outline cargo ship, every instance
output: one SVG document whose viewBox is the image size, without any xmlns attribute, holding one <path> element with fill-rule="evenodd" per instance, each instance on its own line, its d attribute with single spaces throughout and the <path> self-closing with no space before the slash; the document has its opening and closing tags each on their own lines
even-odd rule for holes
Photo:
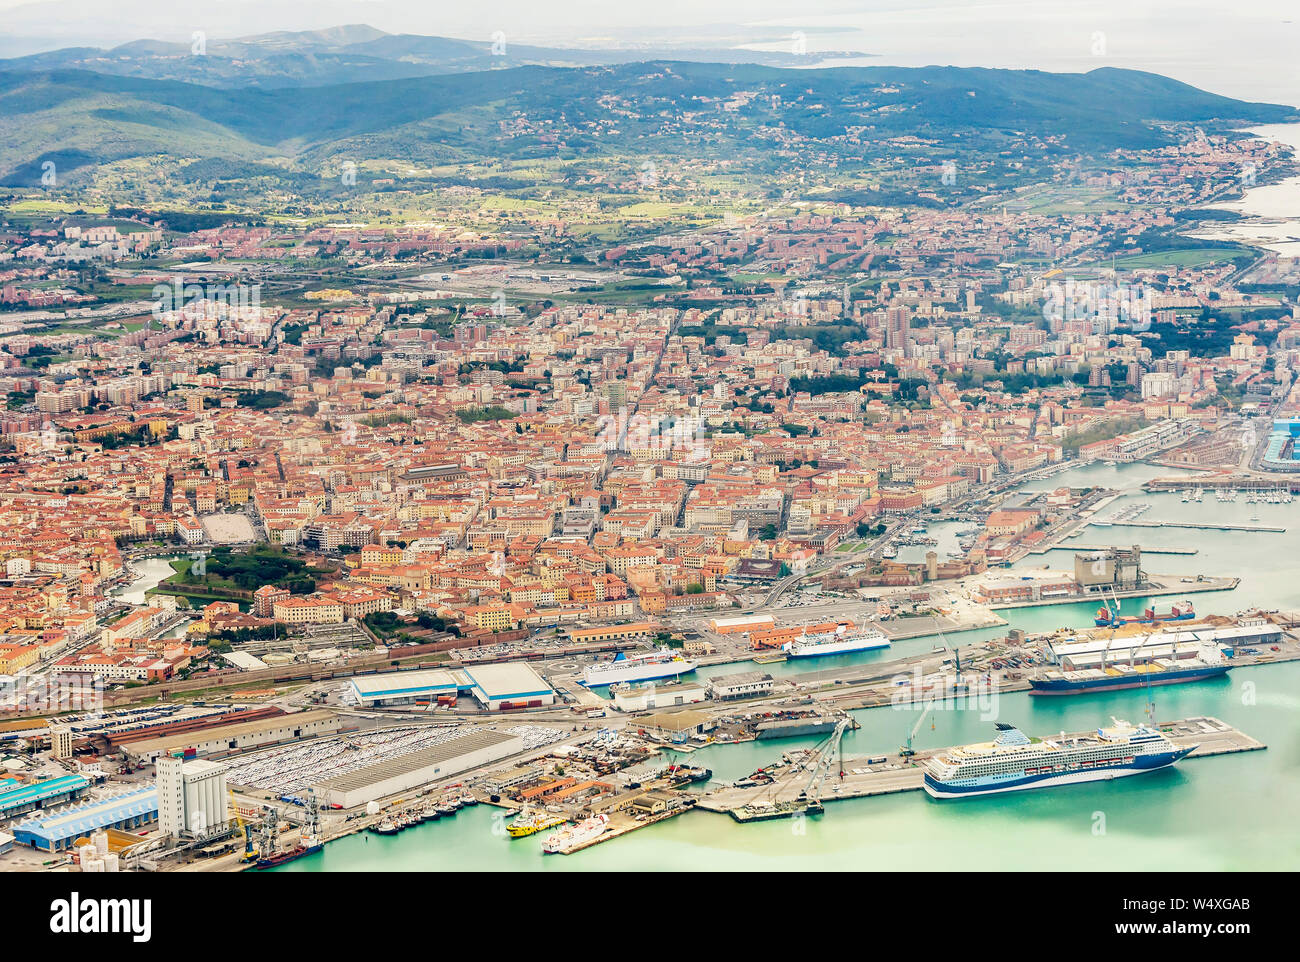
<svg viewBox="0 0 1300 962">
<path fill-rule="evenodd" d="M 782 714 L 770 719 L 758 721 L 755 726 L 756 739 L 772 739 L 790 737 L 805 737 L 824 734 L 833 730 L 839 721 L 838 716 L 816 712 L 809 712 L 801 714 Z"/>
<path fill-rule="evenodd" d="M 1087 668 L 1070 670 L 1047 669 L 1029 678 L 1030 695 L 1066 695 L 1188 683 L 1221 677 L 1230 672 L 1231 664 L 1217 649 L 1207 648 L 1201 656 L 1179 662 L 1172 659 L 1155 659 L 1139 665 L 1114 664 L 1101 668 Z"/>
<path fill-rule="evenodd" d="M 806 634 L 784 644 L 782 648 L 789 658 L 817 657 L 872 650 L 889 647 L 891 643 L 890 638 L 876 629 L 868 628 L 848 629 L 843 625 L 834 631 L 815 634 Z"/>
<path fill-rule="evenodd" d="M 1116 627 L 1129 624 L 1152 624 L 1161 622 L 1190 620 L 1196 617 L 1192 601 L 1183 601 L 1174 604 L 1168 614 L 1157 614 L 1154 607 L 1147 607 L 1141 616 L 1122 616 L 1108 607 L 1099 608 L 1095 616 L 1095 626 L 1100 627 Z"/>
<path fill-rule="evenodd" d="M 312 834 L 302 836 L 300 843 L 292 848 L 269 855 L 258 860 L 254 866 L 257 870 L 272 868 L 323 850 L 323 843 L 319 836 Z"/>
<path fill-rule="evenodd" d="M 666 774 L 671 781 L 681 783 L 707 782 L 712 778 L 712 770 L 702 767 L 677 764 L 669 765 Z"/>
<path fill-rule="evenodd" d="M 656 651 L 628 656 L 621 652 L 611 661 L 590 665 L 585 670 L 583 684 L 589 687 L 608 685 L 623 682 L 643 681 L 678 676 L 694 671 L 698 664 L 665 647 Z"/>
<path fill-rule="evenodd" d="M 511 838 L 521 838 L 530 836 L 543 830 L 561 825 L 567 821 L 566 817 L 543 811 L 534 812 L 525 810 L 519 813 L 516 817 L 507 827 L 507 832 Z"/>
<path fill-rule="evenodd" d="M 1131 723 L 1112 719 L 1112 727 L 1085 734 L 1033 740 L 1013 725 L 998 723 L 995 741 L 950 749 L 929 759 L 924 766 L 924 788 L 933 798 L 952 799 L 1105 780 L 1167 768 L 1192 752 L 1197 746 L 1178 747 L 1163 733 L 1144 724 L 1135 727 Z"/>
<path fill-rule="evenodd" d="M 604 833 L 608 824 L 608 816 L 602 813 L 594 815 L 575 825 L 549 836 L 542 845 L 543 854 L 558 854 L 564 849 L 590 842 Z"/>
</svg>

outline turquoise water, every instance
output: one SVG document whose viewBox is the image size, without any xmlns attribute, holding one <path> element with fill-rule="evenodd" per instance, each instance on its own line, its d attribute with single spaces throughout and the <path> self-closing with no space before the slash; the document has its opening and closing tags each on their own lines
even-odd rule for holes
<svg viewBox="0 0 1300 962">
<path fill-rule="evenodd" d="M 281 871 L 390 870 L 572 871 L 577 870 L 981 869 L 1186 870 L 1300 869 L 1300 826 L 1293 815 L 1300 796 L 1300 663 L 1238 668 L 1225 679 L 1155 690 L 1155 715 L 1159 720 L 1212 714 L 1269 745 L 1266 751 L 1190 760 L 1164 772 L 1052 790 L 939 803 L 920 792 L 836 802 L 817 817 L 739 825 L 726 816 L 696 811 L 571 856 L 542 856 L 539 839 L 510 840 L 502 835 L 493 809 L 485 805 L 393 837 L 358 835 L 332 843 L 321 853 L 284 866 Z M 1129 497 L 1154 505 L 1141 519 L 1238 521 L 1290 526 L 1284 534 L 1133 528 L 1086 528 L 1081 543 L 1198 547 L 1196 556 L 1150 556 L 1145 566 L 1160 573 L 1238 575 L 1244 580 L 1236 591 L 1192 595 L 1200 613 L 1233 613 L 1247 607 L 1300 608 L 1300 589 L 1292 561 L 1300 552 L 1300 505 L 1219 504 L 1211 495 L 1200 504 L 1182 504 L 1180 495 L 1147 495 L 1135 490 Z M 1129 691 L 1058 699 L 1037 699 L 1020 692 L 998 698 L 995 720 L 1012 722 L 1035 734 L 1088 729 L 1115 717 L 1143 720 L 1147 693 Z M 844 736 L 845 755 L 895 754 L 917 718 L 917 711 L 882 708 L 854 713 L 863 727 Z M 690 758 L 712 769 L 717 779 L 736 779 L 778 759 L 782 751 L 815 744 L 816 738 L 703 747 Z M 974 707 L 961 711 L 933 711 L 914 740 L 919 749 L 987 739 L 993 720 Z M 1034 485 L 1036 489 L 1096 483 L 1120 488 L 1177 472 L 1152 467 L 1092 465 Z M 1031 631 L 1092 624 L 1092 603 L 1004 611 L 1012 625 Z M 1029 558 L 1018 567 L 1070 565 L 1069 550 Z M 879 660 L 880 652 L 817 660 L 808 669 Z M 929 650 L 936 638 L 899 641 L 892 655 Z M 960 634 L 961 641 L 1001 635 L 1001 628 Z M 1123 611 L 1139 611 L 1146 599 L 1127 599 Z M 767 666 L 768 670 L 806 670 L 798 664 Z"/>
</svg>

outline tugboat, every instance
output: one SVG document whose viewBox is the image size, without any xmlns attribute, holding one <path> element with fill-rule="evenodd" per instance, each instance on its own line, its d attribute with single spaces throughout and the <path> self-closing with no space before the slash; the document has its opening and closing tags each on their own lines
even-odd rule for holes
<svg viewBox="0 0 1300 962">
<path fill-rule="evenodd" d="M 521 811 L 507 827 L 507 832 L 512 839 L 527 837 L 543 830 L 563 824 L 567 821 L 566 817 L 542 811 L 533 812 L 526 809 Z"/>
</svg>

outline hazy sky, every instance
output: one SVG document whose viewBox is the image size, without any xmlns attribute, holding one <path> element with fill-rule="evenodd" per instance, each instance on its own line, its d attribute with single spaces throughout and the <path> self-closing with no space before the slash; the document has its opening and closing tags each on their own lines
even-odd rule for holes
<svg viewBox="0 0 1300 962">
<path fill-rule="evenodd" d="M 361 23 L 394 33 L 414 33 L 486 40 L 499 29 L 513 42 L 565 46 L 605 46 L 646 41 L 730 46 L 758 36 L 759 27 L 780 38 L 801 29 L 810 56 L 843 50 L 876 54 L 881 63 L 912 65 L 934 63 L 1081 71 L 1104 65 L 1150 69 L 1235 97 L 1300 104 L 1300 71 L 1295 66 L 1300 43 L 1300 6 L 1293 0 L 1015 0 L 798 0 L 652 0 L 472 0 L 193 0 L 0 0 L 0 56 L 71 45 L 108 47 L 141 37 L 187 41 L 196 29 L 218 38 Z"/>
</svg>

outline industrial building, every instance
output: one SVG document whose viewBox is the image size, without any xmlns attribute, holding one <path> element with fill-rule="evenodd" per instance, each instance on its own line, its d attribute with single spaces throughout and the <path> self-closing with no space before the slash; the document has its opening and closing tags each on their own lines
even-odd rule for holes
<svg viewBox="0 0 1300 962">
<path fill-rule="evenodd" d="M 332 711 L 315 710 L 245 722 L 197 731 L 137 741 L 121 746 L 121 751 L 135 764 L 148 764 L 165 755 L 183 754 L 186 758 L 249 750 L 304 738 L 336 734 L 343 729 L 342 719 Z"/>
<path fill-rule="evenodd" d="M 694 710 L 686 710 L 678 712 L 661 712 L 644 718 L 639 727 L 645 731 L 669 742 L 678 743 L 686 742 L 692 737 L 716 726 L 716 721 L 706 712 Z"/>
<path fill-rule="evenodd" d="M 648 684 L 624 690 L 611 691 L 614 707 L 619 711 L 628 712 L 671 707 L 703 702 L 708 697 L 704 686 L 697 684 L 676 684 L 664 686 Z"/>
<path fill-rule="evenodd" d="M 719 634 L 741 634 L 755 631 L 770 630 L 776 625 L 773 617 L 769 615 L 743 615 L 745 616 L 721 617 L 710 619 L 709 626 L 711 630 Z"/>
<path fill-rule="evenodd" d="M 78 838 L 87 837 L 99 829 L 114 828 L 129 831 L 149 825 L 156 821 L 158 813 L 157 789 L 151 785 L 122 795 L 90 802 L 68 809 L 30 819 L 12 826 L 17 843 L 52 852 L 67 850 Z"/>
<path fill-rule="evenodd" d="M 710 681 L 709 692 L 713 698 L 721 700 L 765 694 L 773 689 L 775 682 L 771 674 L 755 671 L 749 671 L 715 677 Z"/>
<path fill-rule="evenodd" d="M 367 706 L 401 705 L 430 700 L 439 696 L 469 694 L 488 710 L 499 710 L 503 708 L 532 707 L 555 704 L 555 693 L 534 669 L 522 663 L 476 665 L 450 670 L 442 669 L 390 672 L 353 678 L 350 683 L 352 692 L 360 705 Z"/>
<path fill-rule="evenodd" d="M 392 672 L 354 677 L 349 682 L 352 693 L 360 705 L 367 707 L 411 703 L 420 700 L 427 700 L 440 695 L 455 695 L 470 685 L 463 672 L 443 669 L 423 669 L 412 671 Z"/>
<path fill-rule="evenodd" d="M 1126 663 L 1143 664 L 1155 659 L 1175 659 L 1195 657 L 1208 647 L 1229 651 L 1249 645 L 1275 644 L 1282 637 L 1281 629 L 1271 623 L 1261 622 L 1222 628 L 1199 628 L 1175 629 L 1115 638 L 1102 636 L 1082 640 L 1070 638 L 1050 642 L 1047 653 L 1049 660 L 1067 669 L 1094 668 L 1106 664 Z"/>
<path fill-rule="evenodd" d="M 201 838 L 224 828 L 229 820 L 226 802 L 226 766 L 211 761 L 196 759 L 188 762 L 179 757 L 163 756 L 156 761 L 156 783 L 157 789 L 159 830 L 177 839 L 184 837 Z"/>
<path fill-rule="evenodd" d="M 1262 459 L 1263 465 L 1267 467 L 1294 470 L 1300 466 L 1300 448 L 1296 444 L 1296 440 L 1300 435 L 1300 418 L 1274 419 L 1265 453 Z"/>
<path fill-rule="evenodd" d="M 1123 590 L 1133 590 L 1145 583 L 1145 575 L 1141 568 L 1141 546 L 1134 545 L 1131 549 L 1109 548 L 1102 551 L 1076 554 L 1074 560 L 1074 579 L 1081 589 L 1088 591 L 1100 591 L 1104 589 Z"/>
<path fill-rule="evenodd" d="M 463 671 L 471 680 L 470 692 L 487 710 L 515 707 L 534 707 L 554 704 L 555 693 L 534 669 L 524 664 L 516 662 L 467 667 Z"/>
<path fill-rule="evenodd" d="M 0 778 L 0 819 L 10 819 L 40 809 L 50 808 L 80 798 L 88 789 L 91 781 L 82 775 L 65 775 L 36 782 L 24 782 L 11 778 Z"/>
<path fill-rule="evenodd" d="M 542 768 L 536 765 L 527 764 L 509 769 L 492 773 L 483 782 L 484 786 L 490 793 L 499 795 L 509 788 L 535 780 L 541 776 Z"/>
<path fill-rule="evenodd" d="M 491 730 L 482 730 L 456 738 L 430 748 L 400 756 L 370 765 L 347 774 L 330 778 L 311 787 L 326 804 L 354 808 L 375 800 L 410 790 L 510 756 L 524 750 L 522 737 Z"/>
</svg>

